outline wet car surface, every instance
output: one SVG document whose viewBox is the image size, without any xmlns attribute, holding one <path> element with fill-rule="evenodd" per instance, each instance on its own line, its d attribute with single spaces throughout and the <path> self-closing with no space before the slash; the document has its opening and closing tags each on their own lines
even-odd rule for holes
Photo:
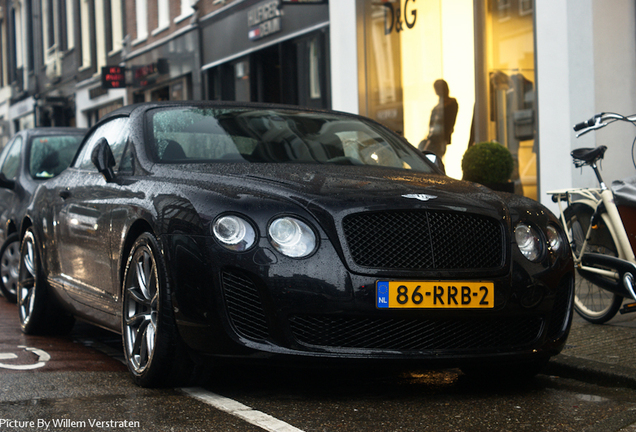
<svg viewBox="0 0 636 432">
<path fill-rule="evenodd" d="M 0 349 L 0 415 L 3 430 L 12 431 L 42 430 L 65 431 L 72 429 L 92 430 L 109 427 L 116 430 L 172 431 L 197 431 L 298 430 L 302 431 L 345 430 L 392 430 L 471 431 L 532 429 L 537 430 L 616 430 L 635 422 L 633 382 L 626 385 L 624 380 L 579 380 L 587 375 L 580 371 L 568 377 L 551 371 L 521 386 L 494 382 L 488 385 L 465 376 L 456 370 L 441 370 L 366 368 L 290 368 L 279 365 L 247 365 L 238 363 L 215 369 L 209 380 L 198 382 L 196 388 L 178 389 L 142 389 L 133 384 L 124 365 L 110 356 L 122 358 L 121 341 L 116 334 L 82 323 L 74 327 L 70 335 L 62 337 L 31 336 L 21 333 L 15 306 L 0 300 L 0 329 L 4 337 Z M 7 366 L 33 366 L 39 359 L 35 353 L 19 346 L 45 351 L 50 357 L 42 367 L 19 370 L 7 369 Z M 579 323 L 578 332 L 589 336 L 591 324 Z M 603 348 L 593 343 L 585 349 Z"/>
<path fill-rule="evenodd" d="M 34 191 L 40 183 L 56 176 L 69 166 L 87 130 L 87 129 L 64 127 L 41 127 L 24 130 L 16 134 L 7 144 L 0 155 L 0 290 L 8 301 L 15 302 L 16 297 L 19 257 L 19 226 Z"/>
<path fill-rule="evenodd" d="M 571 320 L 573 265 L 558 220 L 544 206 L 523 197 L 492 192 L 485 187 L 448 178 L 403 139 L 370 120 L 352 115 L 279 106 L 200 102 L 183 104 L 144 104 L 123 108 L 102 119 L 90 132 L 70 168 L 38 188 L 22 225 L 19 313 L 24 333 L 67 332 L 77 317 L 122 334 L 126 362 L 135 382 L 143 386 L 190 382 L 205 371 L 209 359 L 339 360 L 413 362 L 440 367 L 459 367 L 472 375 L 513 374 L 532 375 L 564 346 Z"/>
</svg>

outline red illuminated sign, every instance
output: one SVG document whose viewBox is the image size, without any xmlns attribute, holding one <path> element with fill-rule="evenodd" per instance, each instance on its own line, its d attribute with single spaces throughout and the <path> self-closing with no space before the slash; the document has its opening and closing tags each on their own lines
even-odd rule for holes
<svg viewBox="0 0 636 432">
<path fill-rule="evenodd" d="M 125 71 L 125 67 L 113 66 L 102 67 L 102 74 L 101 78 L 102 88 L 106 89 L 117 88 L 123 88 L 126 86 Z"/>
</svg>

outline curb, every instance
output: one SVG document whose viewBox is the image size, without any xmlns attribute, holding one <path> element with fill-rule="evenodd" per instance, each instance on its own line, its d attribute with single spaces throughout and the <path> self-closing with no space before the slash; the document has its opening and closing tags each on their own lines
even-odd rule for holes
<svg viewBox="0 0 636 432">
<path fill-rule="evenodd" d="M 559 376 L 579 380 L 596 384 L 609 385 L 620 387 L 636 389 L 636 369 L 619 365 L 610 364 L 561 354 L 552 358 L 543 371 L 544 374 Z"/>
</svg>

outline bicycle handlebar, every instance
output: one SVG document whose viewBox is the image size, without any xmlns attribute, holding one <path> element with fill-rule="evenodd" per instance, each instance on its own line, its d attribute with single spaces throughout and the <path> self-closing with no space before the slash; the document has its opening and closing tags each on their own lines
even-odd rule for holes
<svg viewBox="0 0 636 432">
<path fill-rule="evenodd" d="M 574 125 L 573 130 L 576 132 L 586 128 L 593 127 L 596 123 L 596 119 L 601 117 L 599 116 L 601 115 L 597 115 L 593 117 L 586 121 L 581 122 Z"/>
<path fill-rule="evenodd" d="M 587 133 L 604 127 L 617 121 L 621 121 L 630 123 L 636 127 L 636 114 L 630 116 L 626 116 L 615 113 L 608 113 L 602 112 L 583 122 L 578 123 L 573 126 L 574 131 L 578 132 L 576 136 L 577 138 Z M 634 149 L 636 145 L 636 137 L 632 143 L 632 162 L 635 168 L 636 166 L 636 159 L 634 153 Z M 575 159 L 575 166 L 578 167 L 587 164 L 583 162 L 577 162 Z"/>
<path fill-rule="evenodd" d="M 576 136 L 577 138 L 585 134 L 594 130 L 600 129 L 615 121 L 625 121 L 636 125 L 636 115 L 626 116 L 614 113 L 606 113 L 602 112 L 593 116 L 593 117 L 588 120 L 576 124 L 572 127 L 575 132 L 579 132 Z"/>
</svg>

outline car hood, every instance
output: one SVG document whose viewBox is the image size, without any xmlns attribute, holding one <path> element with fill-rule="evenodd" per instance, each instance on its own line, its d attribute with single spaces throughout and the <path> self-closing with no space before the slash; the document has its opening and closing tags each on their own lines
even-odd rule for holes
<svg viewBox="0 0 636 432">
<path fill-rule="evenodd" d="M 481 185 L 457 180 L 441 175 L 383 168 L 318 165 L 243 165 L 233 164 L 223 168 L 227 172 L 219 173 L 217 168 L 213 174 L 211 168 L 197 167 L 196 171 L 213 184 L 223 183 L 230 189 L 241 188 L 241 194 L 248 194 L 259 199 L 293 202 L 307 210 L 315 217 L 323 221 L 327 218 L 341 218 L 350 213 L 365 211 L 380 211 L 390 209 L 431 209 L 482 214 L 500 219 L 506 219 L 508 209 L 501 195 Z M 206 178 L 205 172 L 209 172 L 214 178 Z"/>
</svg>

